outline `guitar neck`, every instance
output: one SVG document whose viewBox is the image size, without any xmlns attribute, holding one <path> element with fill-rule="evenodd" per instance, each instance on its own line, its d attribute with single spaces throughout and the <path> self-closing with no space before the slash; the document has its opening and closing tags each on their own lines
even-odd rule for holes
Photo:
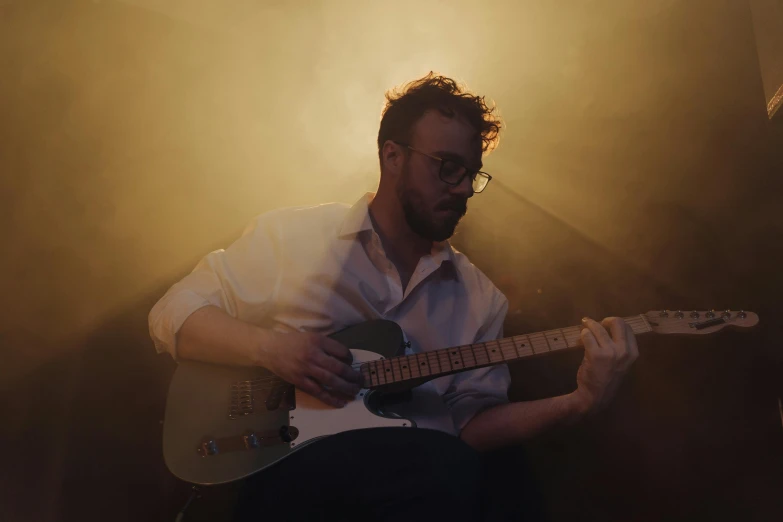
<svg viewBox="0 0 783 522">
<path fill-rule="evenodd" d="M 464 371 L 517 361 L 528 357 L 582 346 L 580 334 L 582 326 L 572 326 L 553 330 L 514 336 L 496 340 L 373 361 L 362 364 L 361 369 L 367 388 L 373 389 L 395 384 L 419 384 L 423 381 Z M 654 330 L 642 314 L 624 318 L 625 322 L 632 328 L 635 335 L 647 334 Z"/>
</svg>

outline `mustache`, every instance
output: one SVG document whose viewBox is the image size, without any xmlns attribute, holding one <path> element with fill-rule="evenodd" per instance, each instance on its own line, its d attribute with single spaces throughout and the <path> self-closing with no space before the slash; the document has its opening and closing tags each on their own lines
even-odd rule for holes
<svg viewBox="0 0 783 522">
<path fill-rule="evenodd" d="M 452 210 L 458 212 L 462 215 L 466 214 L 467 208 L 467 200 L 450 200 L 452 201 L 447 201 L 440 204 L 436 207 L 436 210 Z"/>
</svg>

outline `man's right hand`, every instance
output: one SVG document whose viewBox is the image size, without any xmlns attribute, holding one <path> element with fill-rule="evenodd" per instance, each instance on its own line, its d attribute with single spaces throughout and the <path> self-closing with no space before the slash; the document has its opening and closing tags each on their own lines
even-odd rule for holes
<svg viewBox="0 0 783 522">
<path fill-rule="evenodd" d="M 294 332 L 286 334 L 274 334 L 274 341 L 261 348 L 264 352 L 265 367 L 284 380 L 325 403 L 341 408 L 359 392 L 361 384 L 361 374 L 351 367 L 352 356 L 348 348 L 333 339 L 317 334 L 305 332 Z"/>
</svg>

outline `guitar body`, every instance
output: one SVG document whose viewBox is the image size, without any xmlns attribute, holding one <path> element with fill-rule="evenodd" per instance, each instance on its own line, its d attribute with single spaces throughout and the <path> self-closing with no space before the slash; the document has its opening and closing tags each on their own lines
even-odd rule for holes
<svg viewBox="0 0 783 522">
<path fill-rule="evenodd" d="M 380 391 L 363 390 L 343 408 L 334 408 L 282 381 L 264 368 L 233 367 L 187 361 L 179 363 L 170 385 L 164 422 L 163 449 L 166 465 L 173 474 L 184 481 L 205 485 L 225 483 L 246 477 L 279 461 L 300 448 L 322 437 L 348 430 L 376 427 L 415 427 L 412 421 L 381 411 L 378 400 Z M 355 364 L 398 355 L 403 345 L 403 333 L 395 322 L 378 320 L 360 324 L 330 335 L 351 350 Z"/>
</svg>

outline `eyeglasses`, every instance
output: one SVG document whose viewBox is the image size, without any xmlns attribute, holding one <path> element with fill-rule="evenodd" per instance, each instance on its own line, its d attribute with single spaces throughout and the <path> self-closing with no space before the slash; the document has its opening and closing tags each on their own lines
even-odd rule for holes
<svg viewBox="0 0 783 522">
<path fill-rule="evenodd" d="M 440 162 L 439 175 L 440 180 L 449 185 L 457 186 L 463 181 L 466 176 L 470 176 L 472 183 L 472 189 L 474 193 L 480 193 L 485 189 L 492 177 L 492 176 L 485 172 L 469 168 L 462 164 L 454 160 L 441 158 L 421 151 L 413 147 L 406 143 L 394 141 L 397 144 L 406 147 L 406 148 Z"/>
</svg>

